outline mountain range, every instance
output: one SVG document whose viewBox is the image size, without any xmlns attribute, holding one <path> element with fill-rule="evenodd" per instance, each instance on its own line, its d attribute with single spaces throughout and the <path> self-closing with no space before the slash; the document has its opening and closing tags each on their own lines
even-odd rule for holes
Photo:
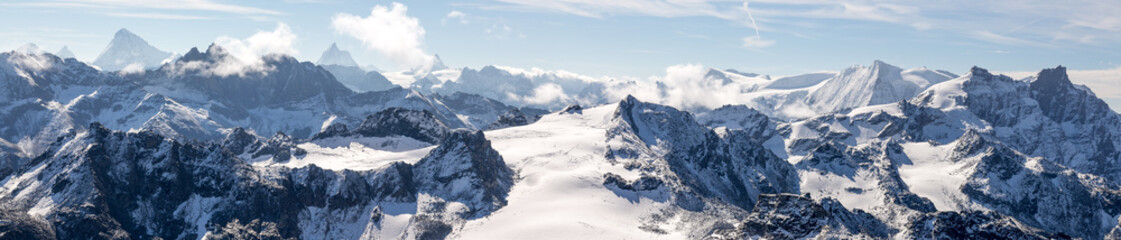
<svg viewBox="0 0 1121 240">
<path fill-rule="evenodd" d="M 843 70 L 779 77 L 708 68 L 690 70 L 683 80 L 665 79 L 651 85 L 635 80 L 594 78 L 562 71 L 526 70 L 499 66 L 386 73 L 360 68 L 347 52 L 332 44 L 316 64 L 277 54 L 262 56 L 263 66 L 242 69 L 223 47 L 192 48 L 180 56 L 157 50 L 124 29 L 93 64 L 42 51 L 33 45 L 0 54 L 0 231 L 0 239 L 573 239 L 850 239 L 1121 239 L 1121 117 L 1086 87 L 1072 83 L 1064 66 L 1044 69 L 1031 78 L 1013 79 L 976 66 L 961 75 L 927 68 L 903 69 L 880 61 Z M 730 93 L 735 102 L 716 105 L 677 98 L 689 87 Z"/>
</svg>

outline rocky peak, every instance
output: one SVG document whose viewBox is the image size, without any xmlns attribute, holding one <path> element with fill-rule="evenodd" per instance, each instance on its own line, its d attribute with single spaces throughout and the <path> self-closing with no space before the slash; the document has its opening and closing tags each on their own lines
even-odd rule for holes
<svg viewBox="0 0 1121 240">
<path fill-rule="evenodd" d="M 189 50 L 187 54 L 184 55 L 178 60 L 182 62 L 204 61 L 213 63 L 222 59 L 223 58 L 228 56 L 228 52 L 223 48 L 216 43 L 211 43 L 205 52 L 200 52 L 197 47 L 193 47 Z"/>
<path fill-rule="evenodd" d="M 828 198 L 816 201 L 808 196 L 802 196 L 791 194 L 761 194 L 753 210 L 736 228 L 736 232 L 732 235 L 738 238 L 800 239 L 827 236 L 855 238 L 887 238 L 890 231 L 886 225 L 870 214 L 860 210 L 852 211 L 847 210 L 835 200 Z"/>
<path fill-rule="evenodd" d="M 238 127 L 231 130 L 222 141 L 221 145 L 235 154 L 242 154 L 251 149 L 259 148 L 261 143 L 259 137 L 247 131 L 244 128 Z"/>
<path fill-rule="evenodd" d="M 1115 120 L 1117 116 L 1104 101 L 1096 97 L 1088 90 L 1084 90 L 1075 86 L 1068 77 L 1065 67 L 1059 66 L 1055 68 L 1045 69 L 1038 73 L 1034 81 L 1030 82 L 1031 95 L 1038 103 L 1044 115 L 1057 122 L 1073 122 L 1081 124 L 1105 120 Z"/>
<path fill-rule="evenodd" d="M 450 132 L 446 137 L 439 141 L 439 146 L 434 149 L 426 156 L 415 164 L 414 176 L 419 192 L 431 194 L 449 202 L 454 201 L 463 203 L 471 207 L 471 212 L 467 217 L 481 216 L 506 205 L 506 195 L 513 184 L 515 172 L 508 167 L 500 154 L 494 150 L 482 131 L 456 130 Z"/>
<path fill-rule="evenodd" d="M 708 72 L 705 74 L 704 79 L 710 81 L 720 81 L 722 85 L 726 85 L 732 82 L 732 80 L 723 72 L 714 68 L 710 68 Z"/>
<path fill-rule="evenodd" d="M 419 110 L 421 111 L 392 107 L 368 116 L 357 128 L 353 129 L 352 134 L 368 137 L 377 137 L 400 136 L 410 137 L 422 141 L 432 143 L 436 143 L 449 133 L 450 128 L 427 110 Z"/>
<path fill-rule="evenodd" d="M 1065 90 L 1073 86 L 1067 74 L 1066 68 L 1061 65 L 1055 68 L 1042 69 L 1037 75 L 1036 79 L 1031 83 L 1032 87 L 1032 90 L 1038 91 L 1050 89 L 1051 90 Z"/>
<path fill-rule="evenodd" d="M 573 104 L 566 106 L 563 110 L 559 111 L 562 113 L 571 114 L 582 114 L 583 108 L 581 105 L 577 104 Z"/>
<path fill-rule="evenodd" d="M 340 50 L 334 42 L 328 49 L 324 51 L 319 59 L 316 63 L 318 65 L 333 65 L 353 67 L 358 67 L 358 64 L 354 60 L 349 52 L 347 51 Z"/>
<path fill-rule="evenodd" d="M 993 77 L 993 73 L 992 75 L 987 69 L 982 68 L 978 66 L 972 66 L 970 70 L 970 75 L 974 77 L 975 78 L 985 79 L 989 79 Z"/>
<path fill-rule="evenodd" d="M 329 125 L 329 126 L 313 136 L 312 139 L 321 139 L 333 137 L 346 136 L 350 134 L 350 130 L 346 124 L 336 122 Z"/>
<path fill-rule="evenodd" d="M 1043 233 L 1037 229 L 1023 225 L 1014 219 L 992 212 L 972 211 L 964 212 L 942 212 L 926 214 L 919 216 L 909 224 L 905 232 L 906 238 L 941 239 L 1015 239 L 1019 240 L 1036 239 L 1067 239 L 1071 237 L 1053 236 Z"/>
</svg>

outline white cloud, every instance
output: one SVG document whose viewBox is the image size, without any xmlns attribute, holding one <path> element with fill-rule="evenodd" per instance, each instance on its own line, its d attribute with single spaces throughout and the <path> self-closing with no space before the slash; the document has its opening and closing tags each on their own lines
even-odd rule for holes
<svg viewBox="0 0 1121 240">
<path fill-rule="evenodd" d="M 587 0 L 556 0 L 552 1 L 532 0 L 498 0 L 515 6 L 514 7 L 504 6 L 491 7 L 498 8 L 558 12 L 588 17 L 599 18 L 614 15 L 644 15 L 666 17 L 711 16 L 732 20 L 740 18 L 735 10 L 723 10 L 709 1 L 690 0 L 686 1 L 676 0 L 619 0 L 609 1 Z"/>
<path fill-rule="evenodd" d="M 539 105 L 547 105 L 559 102 L 571 102 L 573 99 L 566 94 L 563 87 L 554 83 L 544 83 L 535 88 L 532 96 L 527 96 L 521 97 L 517 96 L 512 93 L 508 93 L 508 97 L 512 98 L 524 103 Z"/>
<path fill-rule="evenodd" d="M 977 39 L 1002 45 L 1030 46 L 1040 46 L 1038 47 L 1048 46 L 1045 44 L 1031 41 L 1007 36 L 995 33 L 988 31 L 977 31 L 972 34 Z"/>
<path fill-rule="evenodd" d="M 143 64 L 139 63 L 134 63 L 126 66 L 118 72 L 122 75 L 137 74 L 141 74 L 145 72 L 145 69 Z"/>
<path fill-rule="evenodd" d="M 635 79 L 609 84 L 605 93 L 608 99 L 620 99 L 627 95 L 632 95 L 638 98 L 687 110 L 704 109 L 712 109 L 728 104 L 743 104 L 742 100 L 750 98 L 742 90 L 750 87 L 746 83 L 734 82 L 726 83 L 720 79 L 710 79 L 705 76 L 711 68 L 698 64 L 681 64 L 667 67 L 665 76 L 657 76 L 644 79 Z"/>
<path fill-rule="evenodd" d="M 1073 83 L 1086 85 L 1100 97 L 1107 98 L 1121 98 L 1121 71 L 1121 67 L 1116 67 L 1111 69 L 1087 70 L 1068 70 L 1068 75 Z"/>
<path fill-rule="evenodd" d="M 912 0 L 872 0 L 850 1 L 818 0 L 752 0 L 751 12 L 740 6 L 744 1 L 716 0 L 624 0 L 620 1 L 566 0 L 545 1 L 537 0 L 498 0 L 506 5 L 481 6 L 485 9 L 555 12 L 595 18 L 604 18 L 614 16 L 692 17 L 700 16 L 718 18 L 738 22 L 753 13 L 759 24 L 772 23 L 775 32 L 784 32 L 796 36 L 826 28 L 842 26 L 847 23 L 826 20 L 849 20 L 905 26 L 917 31 L 942 30 L 956 33 L 966 40 L 974 40 L 998 45 L 1067 47 L 1073 45 L 1066 43 L 1107 46 L 1121 41 L 1121 17 L 1117 16 L 1121 9 L 1121 5 L 1113 1 L 1085 0 L 1073 0 L 1060 3 L 1046 0 L 998 0 L 994 1 L 950 0 L 936 2 Z"/>
<path fill-rule="evenodd" d="M 404 67 L 424 69 L 430 69 L 435 59 L 433 55 L 427 53 L 424 49 L 425 30 L 420 24 L 418 19 L 407 15 L 407 5 L 395 2 L 389 7 L 378 5 L 373 8 L 369 16 L 363 17 L 342 13 L 336 14 L 332 20 L 332 25 L 338 33 L 353 37 L 363 42 L 367 48 L 382 54 L 400 66 Z"/>
<path fill-rule="evenodd" d="M 450 12 L 447 15 L 448 18 L 462 18 L 466 16 L 464 13 L 459 11 L 454 10 Z"/>
<path fill-rule="evenodd" d="M 758 36 L 748 36 L 750 37 L 745 37 L 743 40 L 743 47 L 752 48 L 760 48 L 767 47 L 772 45 L 776 42 L 772 40 L 767 40 L 763 39 Z"/>
<path fill-rule="evenodd" d="M 445 17 L 445 18 L 441 20 L 441 24 L 446 24 L 446 21 L 449 20 L 454 19 L 458 19 L 459 24 L 468 24 L 467 16 L 465 13 L 455 10 L 453 10 L 448 13 Z"/>
<path fill-rule="evenodd" d="M 50 58 L 40 52 L 30 52 L 22 50 L 14 51 L 21 54 L 10 54 L 6 60 L 8 64 L 12 64 L 23 68 L 31 69 L 36 71 L 40 71 L 51 68 L 53 64 Z M 20 72 L 20 76 L 27 73 Z M 28 80 L 31 81 L 30 77 Z"/>
<path fill-rule="evenodd" d="M 1070 21 L 1070 24 L 1077 26 L 1116 32 L 1117 31 L 1121 31 L 1121 19 L 1114 16 L 1107 17 L 1095 19 L 1075 19 Z"/>
<path fill-rule="evenodd" d="M 271 70 L 265 63 L 264 58 L 279 55 L 297 56 L 298 52 L 293 46 L 297 37 L 285 23 L 278 23 L 276 28 L 272 31 L 259 31 L 246 39 L 239 39 L 227 36 L 220 36 L 214 42 L 229 54 L 213 66 L 188 65 L 184 68 L 194 68 L 209 69 L 211 74 L 220 76 L 241 75 L 253 72 L 263 72 Z"/>
</svg>

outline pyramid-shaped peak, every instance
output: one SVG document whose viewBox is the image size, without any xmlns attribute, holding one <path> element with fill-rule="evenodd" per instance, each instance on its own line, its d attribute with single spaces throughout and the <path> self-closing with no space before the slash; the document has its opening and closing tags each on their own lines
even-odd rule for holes
<svg viewBox="0 0 1121 240">
<path fill-rule="evenodd" d="M 115 33 L 115 37 L 123 37 L 138 36 L 125 28 L 121 28 Z"/>
<path fill-rule="evenodd" d="M 115 71 L 130 67 L 140 66 L 146 69 L 159 66 L 163 64 L 165 60 L 173 56 L 172 53 L 163 51 L 152 46 L 145 40 L 128 30 L 122 28 L 116 32 L 115 36 L 97 58 L 93 61 L 93 65 L 99 66 L 106 71 Z"/>
<path fill-rule="evenodd" d="M 358 67 L 358 65 L 349 52 L 339 49 L 336 43 L 332 43 L 327 50 L 324 51 L 320 58 L 316 63 L 318 65 L 335 65 L 353 67 Z"/>
<path fill-rule="evenodd" d="M 148 42 L 139 36 L 132 32 L 126 29 L 122 28 L 116 32 L 113 39 L 110 43 L 111 47 L 116 44 L 119 47 L 136 47 L 149 46 Z"/>
<path fill-rule="evenodd" d="M 880 60 L 874 60 L 871 66 L 872 68 L 881 69 L 893 69 L 891 70 L 897 69 L 902 70 L 900 67 L 890 64 Z"/>
<path fill-rule="evenodd" d="M 57 51 L 55 55 L 61 58 L 65 59 L 72 58 L 77 58 L 74 54 L 67 46 L 63 46 L 60 50 Z"/>
<path fill-rule="evenodd" d="M 449 68 L 444 64 L 442 60 L 438 54 L 435 54 L 434 57 L 433 63 L 431 69 L 431 71 L 435 71 L 447 69 Z"/>
</svg>

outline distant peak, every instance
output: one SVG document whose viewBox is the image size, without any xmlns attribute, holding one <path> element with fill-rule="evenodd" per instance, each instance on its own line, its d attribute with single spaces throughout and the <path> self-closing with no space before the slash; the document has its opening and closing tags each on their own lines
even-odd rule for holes
<svg viewBox="0 0 1121 240">
<path fill-rule="evenodd" d="M 335 65 L 353 67 L 357 67 L 359 66 L 355 60 L 352 57 L 349 52 L 342 50 L 338 48 L 337 43 L 332 43 L 322 54 L 320 58 L 316 63 L 318 65 Z"/>
<path fill-rule="evenodd" d="M 65 59 L 70 58 L 76 58 L 72 51 L 66 46 L 64 46 L 59 50 L 57 51 L 55 55 L 60 57 L 61 58 Z"/>
<path fill-rule="evenodd" d="M 199 51 L 197 47 L 192 47 L 187 53 L 180 58 L 180 61 L 195 61 L 205 59 L 206 55 L 205 55 Z"/>
<path fill-rule="evenodd" d="M 120 39 L 121 38 L 139 38 L 139 36 L 124 28 L 122 28 L 115 33 L 114 38 Z"/>
<path fill-rule="evenodd" d="M 173 55 L 172 53 L 163 51 L 152 46 L 145 40 L 127 29 L 122 28 L 116 32 L 113 38 L 105 48 L 92 63 L 97 66 L 101 67 L 103 71 L 117 71 L 133 65 L 139 65 L 144 68 L 155 67 L 162 65 L 164 61 Z"/>
<path fill-rule="evenodd" d="M 903 70 L 898 67 L 885 62 L 880 60 L 874 60 L 871 66 L 871 67 L 879 69 L 896 69 Z"/>
<path fill-rule="evenodd" d="M 216 43 L 212 43 L 208 46 L 207 53 L 212 53 L 216 51 L 220 52 L 223 51 L 224 51 L 222 47 Z"/>
<path fill-rule="evenodd" d="M 217 56 L 221 56 L 226 54 L 225 50 L 220 46 L 215 43 L 210 44 L 205 52 L 201 52 L 197 47 L 193 47 L 185 54 L 179 58 L 179 61 L 188 62 L 193 61 L 197 61 L 208 60 L 213 58 Z"/>
<path fill-rule="evenodd" d="M 635 103 L 639 102 L 639 100 L 632 95 L 628 94 L 621 102 L 621 104 L 626 105 L 632 105 Z"/>
<path fill-rule="evenodd" d="M 17 52 L 25 54 L 39 54 L 43 53 L 42 49 L 40 47 L 33 43 L 28 43 L 16 49 L 16 53 Z"/>
<path fill-rule="evenodd" d="M 971 75 L 978 77 L 991 77 L 992 75 L 988 70 L 977 66 L 973 66 L 970 70 Z"/>
<path fill-rule="evenodd" d="M 1066 67 L 1060 65 L 1054 68 L 1049 68 L 1041 70 L 1040 75 L 1047 74 L 1058 75 L 1065 76 L 1067 75 L 1066 71 Z"/>
<path fill-rule="evenodd" d="M 447 69 L 449 68 L 444 64 L 442 60 L 438 54 L 434 54 L 434 59 L 431 67 L 431 71 L 435 71 Z"/>
</svg>

